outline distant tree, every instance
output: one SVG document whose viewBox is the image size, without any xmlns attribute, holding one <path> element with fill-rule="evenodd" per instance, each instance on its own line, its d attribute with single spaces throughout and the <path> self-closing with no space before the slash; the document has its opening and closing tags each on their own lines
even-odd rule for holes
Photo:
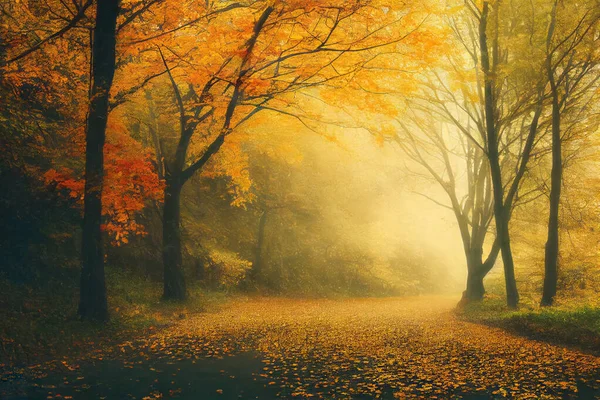
<svg viewBox="0 0 600 400">
<path fill-rule="evenodd" d="M 448 20 L 456 42 L 465 51 L 448 55 L 447 63 L 425 75 L 418 106 L 421 120 L 431 114 L 463 136 L 460 142 L 468 141 L 469 145 L 459 150 L 460 157 L 466 158 L 468 174 L 467 183 L 469 191 L 462 206 L 469 210 L 477 192 L 477 177 L 485 182 L 484 186 L 491 190 L 491 202 L 482 204 L 481 215 L 486 215 L 486 206 L 493 207 L 493 220 L 496 232 L 491 255 L 499 248 L 503 260 L 507 299 L 509 307 L 516 307 L 519 299 L 510 236 L 509 223 L 515 207 L 540 196 L 541 188 L 526 180 L 531 156 L 537 157 L 544 150 L 534 151 L 547 127 L 542 124 L 546 99 L 544 90 L 547 80 L 542 72 L 544 67 L 543 46 L 545 36 L 536 19 L 531 17 L 534 11 L 531 6 L 518 2 L 485 1 L 480 4 L 469 0 L 459 10 L 448 13 Z M 425 136 L 430 145 L 439 146 L 437 156 L 452 156 L 454 150 L 435 136 L 440 134 L 440 127 L 426 127 L 429 132 Z M 478 159 L 477 153 L 488 160 L 474 176 L 468 163 Z M 478 283 L 479 290 L 465 292 L 468 297 L 479 298 L 482 286 Z M 444 162 L 434 172 L 439 175 L 447 173 L 448 165 Z M 467 229 L 461 228 L 464 243 L 471 244 L 474 239 L 464 233 Z M 477 282 L 486 275 L 489 265 L 479 270 Z M 442 179 L 445 191 L 453 192 L 448 187 L 449 179 Z M 488 225 L 479 225 L 480 232 Z M 407 129 L 415 128 L 407 124 Z M 479 252 L 477 243 L 475 252 Z M 487 259 L 492 261 L 496 256 Z"/>
<path fill-rule="evenodd" d="M 290 214 L 298 218 L 316 218 L 319 213 L 316 205 L 310 205 L 310 200 L 293 191 L 289 172 L 270 158 L 266 157 L 261 160 L 255 159 L 252 166 L 251 174 L 256 194 L 252 207 L 258 211 L 258 225 L 256 229 L 256 235 L 252 266 L 248 278 L 254 285 L 259 286 L 263 283 L 263 274 L 265 266 L 265 248 L 268 244 L 267 225 L 273 218 L 277 218 L 277 214 L 284 213 Z"/>
<path fill-rule="evenodd" d="M 467 301 L 482 300 L 485 292 L 483 280 L 493 267 L 499 253 L 499 243 L 495 240 L 484 258 L 484 248 L 490 224 L 493 218 L 493 202 L 488 162 L 483 150 L 459 132 L 454 133 L 456 128 L 452 125 L 432 122 L 429 114 L 413 110 L 407 118 L 396 138 L 399 145 L 412 160 L 423 167 L 428 175 L 443 189 L 448 198 L 450 205 L 440 202 L 430 196 L 424 195 L 428 199 L 453 212 L 460 231 L 468 271 L 466 288 L 464 296 Z M 466 170 L 466 182 L 460 181 L 460 175 Z M 461 189 L 466 183 L 466 190 Z"/>
</svg>

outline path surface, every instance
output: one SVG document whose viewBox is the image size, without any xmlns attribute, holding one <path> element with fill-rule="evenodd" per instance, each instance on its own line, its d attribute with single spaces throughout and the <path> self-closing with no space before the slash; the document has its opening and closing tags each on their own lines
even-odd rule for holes
<svg viewBox="0 0 600 400">
<path fill-rule="evenodd" d="M 218 312 L 188 316 L 176 325 L 142 341 L 123 344 L 111 352 L 94 352 L 77 361 L 66 360 L 24 369 L 2 377 L 0 384 L 0 398 L 146 399 L 167 398 L 197 399 L 352 398 L 439 398 L 492 399 L 515 398 L 600 398 L 600 358 L 563 348 L 514 336 L 500 330 L 459 321 L 451 313 L 456 299 L 423 297 L 400 299 L 311 300 L 254 299 L 230 303 Z"/>
</svg>

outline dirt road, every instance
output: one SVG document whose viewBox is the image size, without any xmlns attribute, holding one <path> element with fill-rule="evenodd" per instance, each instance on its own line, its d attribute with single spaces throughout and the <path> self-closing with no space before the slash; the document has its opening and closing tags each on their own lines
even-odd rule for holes
<svg viewBox="0 0 600 400">
<path fill-rule="evenodd" d="M 415 298 L 335 300 L 253 299 L 232 301 L 217 312 L 185 316 L 179 323 L 143 340 L 124 344 L 111 351 L 96 351 L 78 360 L 60 360 L 50 364 L 23 369 L 4 376 L 0 391 L 7 398 L 139 399 L 170 398 L 193 399 L 353 398 L 441 398 L 489 399 L 516 398 L 549 399 L 576 398 L 587 399 L 600 398 L 600 358 L 564 348 L 511 335 L 503 331 L 460 321 L 452 313 L 456 298 L 420 297 Z"/>
</svg>

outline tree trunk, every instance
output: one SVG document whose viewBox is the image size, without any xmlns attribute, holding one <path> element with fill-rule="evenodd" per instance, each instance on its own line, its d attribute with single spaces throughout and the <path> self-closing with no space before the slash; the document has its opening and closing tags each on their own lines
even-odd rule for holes
<svg viewBox="0 0 600 400">
<path fill-rule="evenodd" d="M 494 90 L 494 75 L 490 69 L 490 60 L 487 39 L 487 19 L 489 15 L 489 3 L 484 0 L 479 29 L 480 39 L 481 64 L 484 72 L 484 100 L 488 156 L 492 181 L 494 204 L 494 214 L 498 239 L 504 266 L 507 301 L 507 305 L 511 308 L 517 308 L 519 297 L 515 279 L 514 264 L 510 242 L 509 229 L 509 220 L 510 212 L 504 205 L 504 190 L 499 156 L 498 141 L 498 134 L 496 124 Z"/>
<path fill-rule="evenodd" d="M 183 273 L 182 260 L 180 217 L 181 184 L 177 180 L 172 177 L 167 177 L 166 184 L 163 211 L 163 253 L 164 275 L 164 282 L 163 299 L 168 300 L 179 300 L 181 301 L 186 299 L 186 287 Z"/>
<path fill-rule="evenodd" d="M 252 269 L 251 278 L 254 282 L 257 282 L 260 276 L 262 269 L 262 254 L 264 242 L 265 230 L 267 218 L 268 211 L 264 210 L 259 220 L 259 225 L 257 235 L 257 245 L 256 243 L 254 262 Z"/>
<path fill-rule="evenodd" d="M 205 263 L 203 259 L 197 258 L 195 262 L 196 263 L 195 268 L 196 266 L 196 279 L 201 282 L 205 282 L 206 276 L 206 268 Z"/>
<path fill-rule="evenodd" d="M 514 263 L 511 246 L 510 239 L 508 222 L 509 222 L 507 217 L 503 216 L 500 221 L 497 217 L 495 222 L 503 227 L 496 231 L 500 238 L 500 248 L 503 260 L 505 280 L 507 303 L 508 307 L 513 309 L 517 308 L 519 301 L 519 296 L 515 276 Z"/>
<path fill-rule="evenodd" d="M 467 281 L 467 287 L 465 293 L 465 298 L 469 301 L 479 301 L 483 300 L 485 292 L 483 281 L 484 277 L 480 272 L 479 268 L 474 269 L 470 269 L 468 272 Z"/>
<path fill-rule="evenodd" d="M 549 67 L 549 73 L 552 90 L 552 160 L 551 181 L 550 204 L 548 228 L 548 235 L 545 250 L 545 270 L 543 290 L 543 294 L 541 302 L 541 306 L 552 306 L 557 289 L 558 271 L 559 239 L 559 214 L 562 178 L 562 156 L 560 128 L 560 108 L 558 94 L 551 67 Z"/>
<path fill-rule="evenodd" d="M 511 308 L 515 308 L 518 306 L 519 296 L 515 278 L 514 263 L 510 241 L 509 226 L 509 219 L 510 211 L 502 204 L 504 191 L 502 183 L 497 144 L 495 141 L 494 145 L 490 145 L 490 162 L 492 177 L 494 200 L 494 212 L 496 228 L 496 233 L 502 257 L 504 269 L 506 293 L 507 305 Z M 488 134 L 488 140 L 496 140 L 495 134 L 493 136 Z"/>
<path fill-rule="evenodd" d="M 97 2 L 96 25 L 94 31 L 92 75 L 92 86 L 86 131 L 86 146 L 84 208 L 82 239 L 82 266 L 80 288 L 80 299 L 78 313 L 83 319 L 108 320 L 108 314 L 104 270 L 104 257 L 101 228 L 103 176 L 104 168 L 103 150 L 109 109 L 109 95 L 115 71 L 116 24 L 119 11 L 119 0 L 103 0 Z"/>
<path fill-rule="evenodd" d="M 483 270 L 482 255 L 483 251 L 482 247 L 477 249 L 471 249 L 467 255 L 467 264 L 468 270 L 467 281 L 467 285 L 464 297 L 466 301 L 482 301 L 485 291 L 483 283 L 483 279 L 488 272 Z"/>
</svg>

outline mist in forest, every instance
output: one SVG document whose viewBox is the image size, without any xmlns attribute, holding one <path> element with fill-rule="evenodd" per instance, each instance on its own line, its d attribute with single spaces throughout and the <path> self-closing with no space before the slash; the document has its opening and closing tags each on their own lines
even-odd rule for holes
<svg viewBox="0 0 600 400">
<path fill-rule="evenodd" d="M 0 0 L 0 398 L 5 399 L 272 399 L 490 398 L 589 399 L 600 397 L 600 0 L 43 0 Z"/>
<path fill-rule="evenodd" d="M 80 315 L 108 316 L 105 266 L 163 285 L 163 299 L 185 301 L 192 286 L 212 290 L 319 296 L 414 295 L 428 293 L 464 293 L 465 302 L 484 298 L 487 280 L 495 292 L 504 290 L 508 307 L 518 307 L 520 283 L 530 292 L 543 291 L 542 304 L 551 306 L 561 286 L 568 294 L 596 287 L 595 202 L 584 191 L 597 185 L 594 175 L 598 142 L 598 0 L 567 5 L 560 2 L 400 2 L 360 1 L 355 4 L 306 2 L 174 3 L 166 0 L 98 6 L 92 17 L 93 1 L 72 4 L 6 1 L 4 5 L 0 59 L 3 143 L 7 151 L 3 166 L 5 184 L 20 189 L 6 195 L 6 243 L 7 275 L 21 281 L 35 281 L 58 264 L 71 276 L 81 267 Z"/>
<path fill-rule="evenodd" d="M 432 292 L 456 293 L 464 276 L 465 266 L 452 214 L 427 198 L 440 198 L 440 191 L 432 182 L 423 181 L 418 174 L 411 172 L 410 167 L 417 168 L 412 161 L 403 155 L 401 149 L 393 143 L 378 143 L 370 133 L 359 129 L 344 133 L 338 128 L 330 137 L 324 137 L 298 124 L 286 129 L 288 137 L 282 140 L 292 140 L 299 152 L 298 159 L 288 166 L 292 172 L 278 196 L 296 196 L 297 207 L 316 212 L 316 220 L 305 234 L 321 238 L 322 243 L 307 250 L 311 259 L 324 259 L 335 255 L 329 268 L 357 268 L 370 274 L 393 294 L 414 294 Z M 282 242 L 283 248 L 308 240 L 301 236 L 289 243 Z M 353 295 L 370 295 L 373 288 L 366 287 Z M 275 164 L 264 166 L 272 171 L 280 167 Z M 272 235 L 276 239 L 278 226 L 274 225 Z M 401 285 L 408 280 L 410 285 Z M 321 271 L 325 277 L 328 272 Z"/>
<path fill-rule="evenodd" d="M 19 281 L 34 282 L 58 265 L 66 275 L 76 276 L 81 266 L 81 315 L 107 316 L 105 267 L 163 285 L 163 299 L 184 301 L 192 291 L 212 290 L 318 296 L 369 296 L 464 292 L 465 300 L 481 300 L 486 292 L 484 278 L 496 292 L 504 290 L 510 308 L 519 304 L 518 280 L 531 292 L 544 290 L 543 304 L 553 304 L 559 285 L 569 293 L 597 286 L 594 230 L 598 217 L 584 190 L 596 185 L 598 65 L 597 3 L 592 0 L 568 6 L 559 2 L 431 2 L 385 4 L 377 0 L 348 5 L 252 1 L 228 4 L 172 4 L 168 0 L 106 8 L 106 23 L 91 23 L 91 1 L 78 5 L 6 2 L 0 62 L 3 131 L 5 184 L 17 188 L 6 197 L 6 274 Z M 73 28 L 83 17 L 110 45 L 106 47 Z M 74 14 L 72 23 L 61 27 L 62 14 Z M 39 35 L 49 25 L 57 28 L 54 36 Z M 41 31 L 34 34 L 22 30 L 29 24 Z"/>
<path fill-rule="evenodd" d="M 224 229 L 238 236 L 245 231 L 247 243 L 237 243 L 235 258 L 246 258 L 253 263 L 247 266 L 246 274 L 251 274 L 258 263 L 267 287 L 276 292 L 313 295 L 412 295 L 430 293 L 457 293 L 465 274 L 465 264 L 457 229 L 452 213 L 429 200 L 441 197 L 439 189 L 410 169 L 418 167 L 393 143 L 380 143 L 368 132 L 358 129 L 346 133 L 338 127 L 331 128 L 326 136 L 307 128 L 300 123 L 288 122 L 275 115 L 269 115 L 257 134 L 251 130 L 247 134 L 251 141 L 239 143 L 239 151 L 247 157 L 249 176 L 253 183 L 247 193 L 231 191 L 239 183 L 229 180 L 223 184 L 229 200 L 234 203 L 237 195 L 242 201 L 233 214 L 243 215 L 244 226 L 236 216 Z M 223 223 L 222 213 L 231 213 L 228 208 L 224 210 L 215 205 L 214 216 L 200 212 L 187 216 L 184 229 L 199 241 L 187 246 L 192 254 L 204 252 L 205 268 L 210 271 L 211 255 L 216 258 L 224 251 L 210 234 L 195 235 L 193 229 L 200 229 L 204 218 L 216 218 Z M 210 183 L 212 179 L 200 177 L 197 184 L 200 188 Z M 204 207 L 216 197 L 209 199 L 203 197 L 197 202 Z M 261 250 L 258 259 L 256 246 L 259 241 Z M 199 251 L 194 245 L 209 249 Z M 225 270 L 216 274 L 228 274 Z"/>
</svg>

